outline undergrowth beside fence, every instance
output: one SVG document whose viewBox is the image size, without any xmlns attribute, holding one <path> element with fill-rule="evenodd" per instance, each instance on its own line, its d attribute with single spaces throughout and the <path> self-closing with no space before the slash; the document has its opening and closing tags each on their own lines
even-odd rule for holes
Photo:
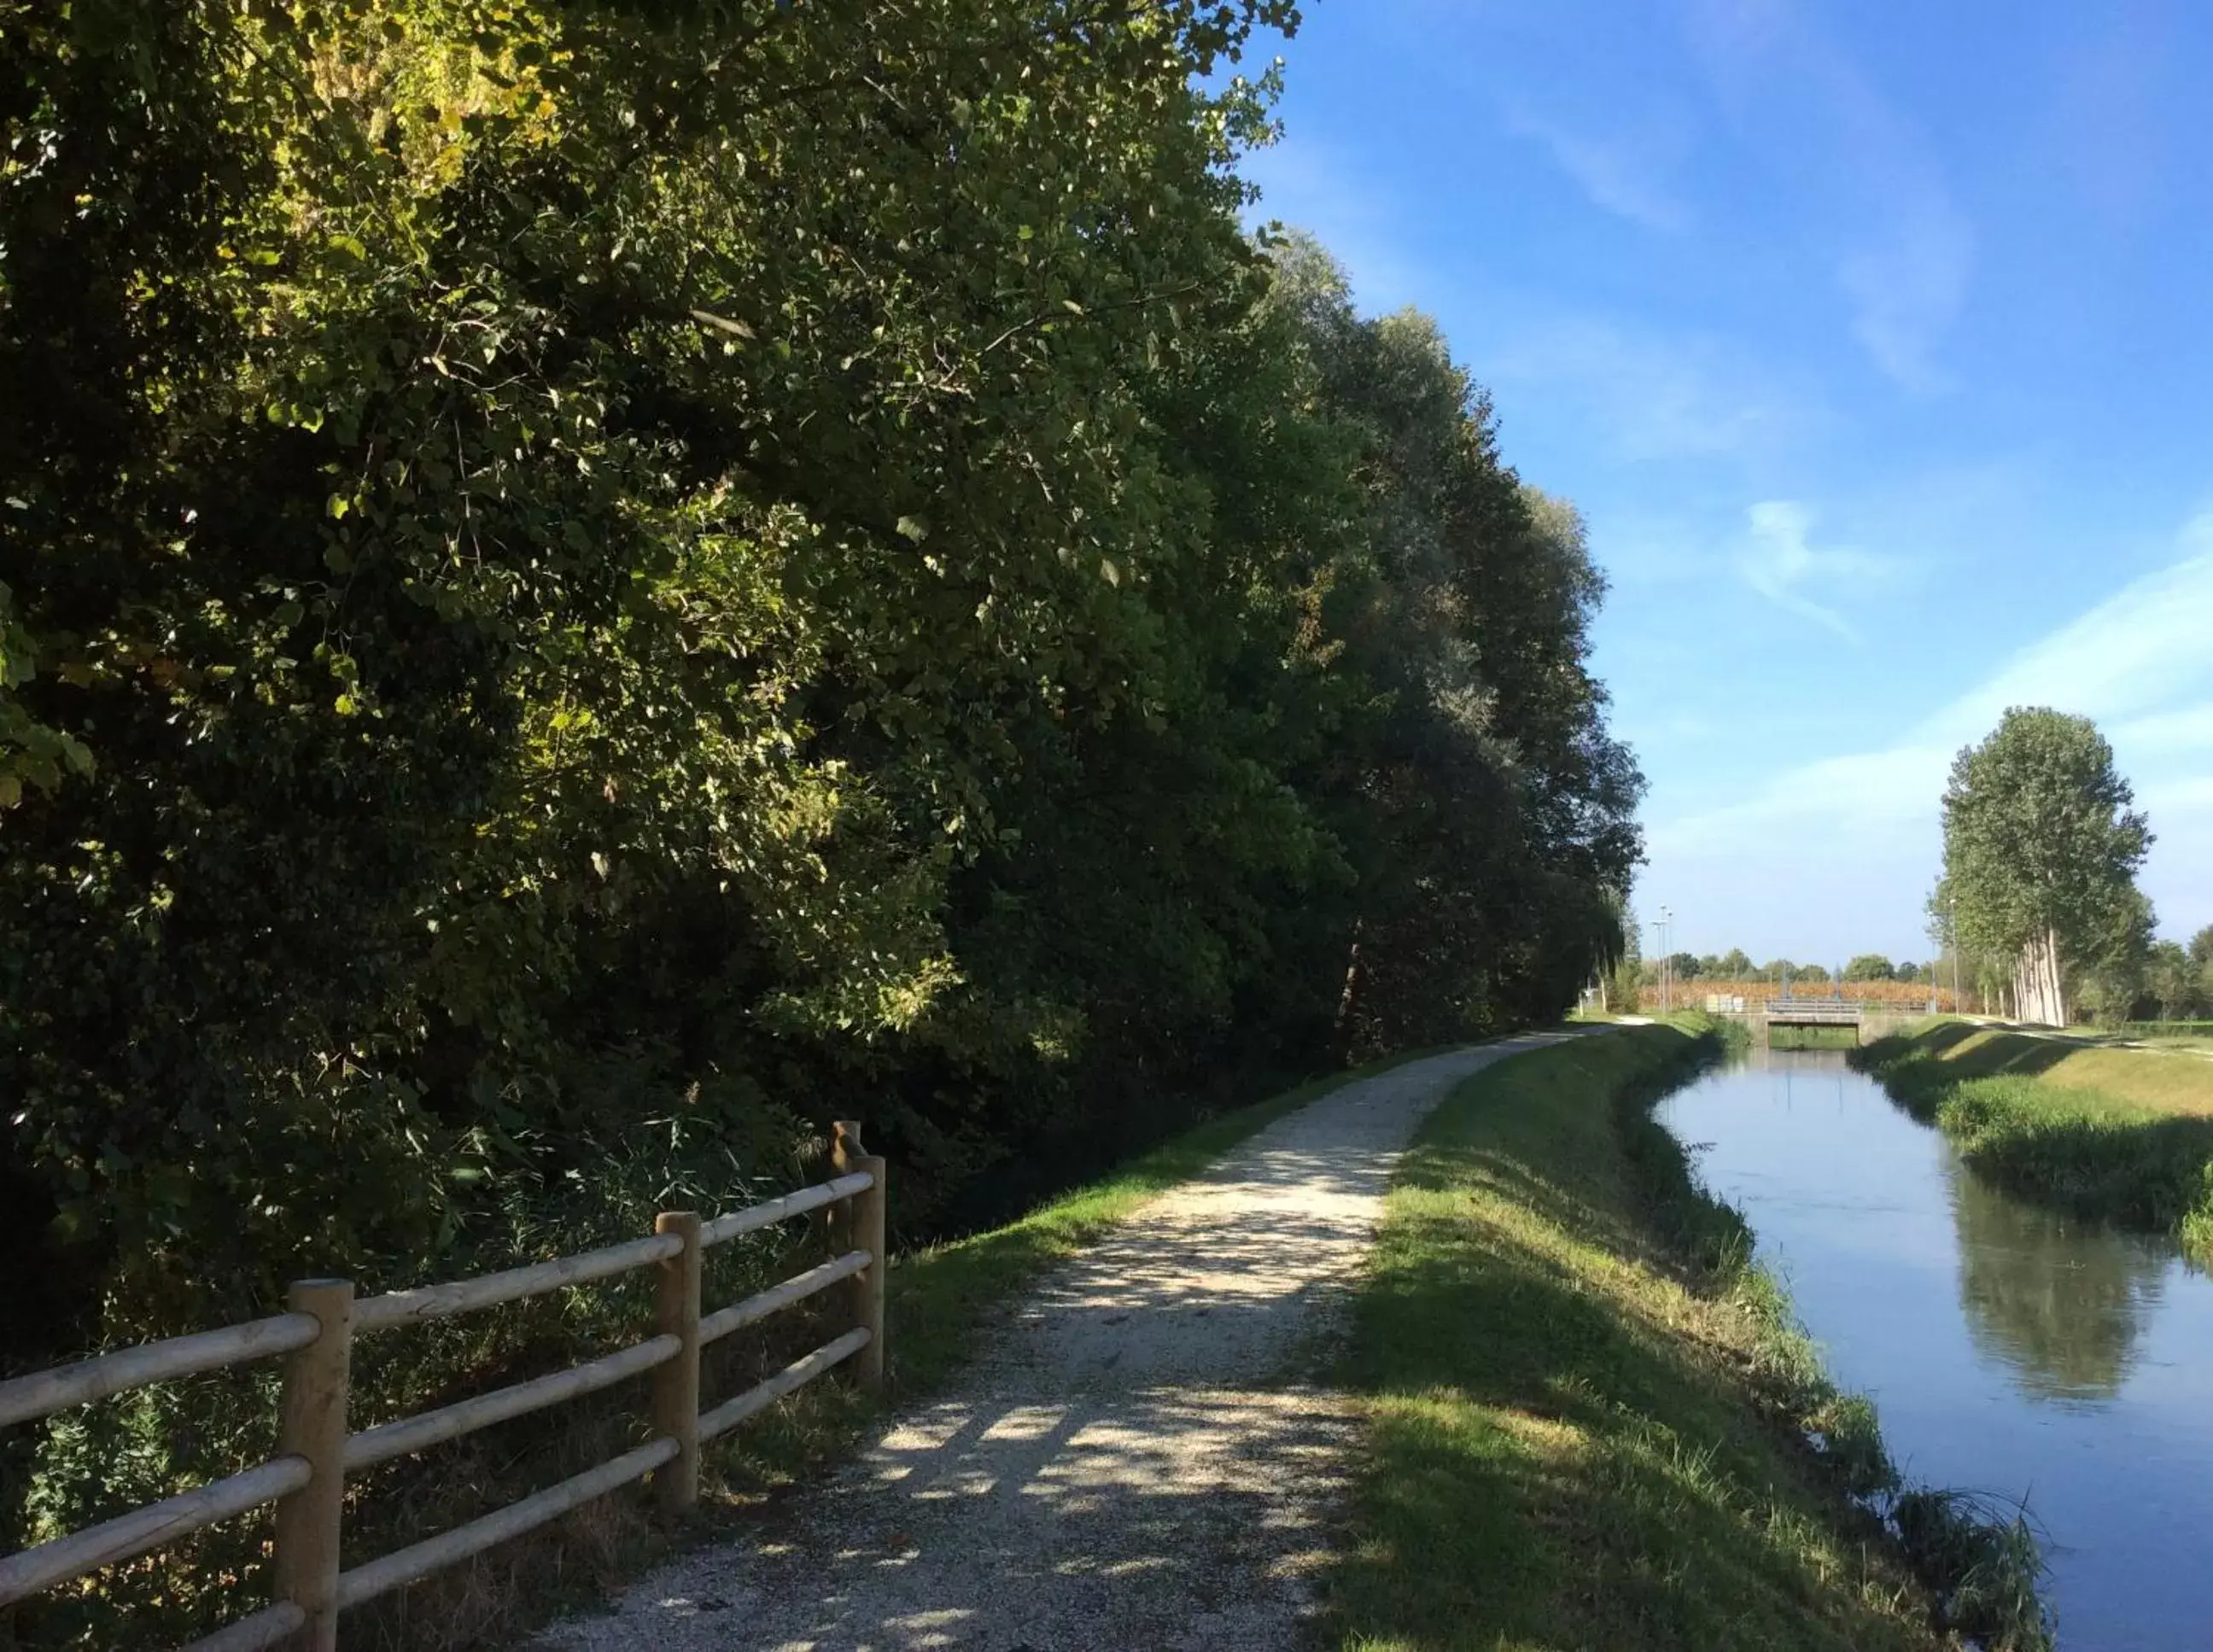
<svg viewBox="0 0 2213 1652">
<path fill-rule="evenodd" d="M 850 1449 L 878 1408 L 845 1382 L 813 1383 L 704 1451 L 702 1510 L 672 1526 L 634 1491 L 599 1499 L 552 1525 L 346 1614 L 345 1645 L 366 1652 L 443 1652 L 498 1643 L 600 1593 L 678 1544 L 747 1513 Z M 1269 1124 L 1344 1084 L 1430 1052 L 1417 1050 L 1311 1080 L 1255 1104 L 1228 1109 L 1003 1226 L 897 1257 L 889 1276 L 891 1381 L 898 1398 L 928 1393 L 966 1361 L 991 1316 L 1029 1280 Z M 278 1374 L 273 1363 L 160 1384 L 64 1412 L 2 1441 L 25 1515 L 23 1547 L 266 1459 L 274 1450 Z M 400 1548 L 617 1455 L 647 1437 L 649 1377 L 643 1376 L 356 1474 L 348 1481 L 348 1561 Z M 653 1331 L 650 1273 L 642 1271 L 468 1315 L 393 1330 L 355 1344 L 352 1428 L 430 1410 L 637 1341 Z M 0 1612 L 0 1645 L 46 1652 L 174 1643 L 207 1631 L 265 1591 L 271 1518 L 265 1509 L 67 1590 Z M 705 1350 L 702 1387 L 710 1400 L 741 1391 L 824 1339 L 838 1311 L 834 1297 L 813 1301 Z M 711 1303 L 735 1301 L 794 1271 L 822 1248 L 811 1225 L 745 1235 L 706 1252 L 704 1295 Z M 649 1199 L 607 1224 L 607 1240 L 631 1237 L 652 1227 Z M 541 1229 L 539 1255 L 554 1253 L 558 1234 Z M 485 1259 L 486 1269 L 531 1259 L 527 1253 Z"/>
<path fill-rule="evenodd" d="M 2200 1259 L 2213 1256 L 2213 1062 L 2187 1055 L 2083 1045 L 1941 1021 L 1873 1042 L 1850 1058 L 1911 1113 L 1945 1131 L 1972 1167 L 2009 1190 L 2078 1214 L 2176 1234 Z"/>
<path fill-rule="evenodd" d="M 1773 1278 L 1751 1263 L 1751 1237 L 1740 1216 L 1698 1191 L 1683 1147 L 1650 1116 L 1651 1103 L 1720 1052 L 1714 1035 L 1664 1026 L 1617 1033 L 1503 1063 L 1464 1083 L 1424 1126 L 1393 1193 L 1375 1265 L 1358 1301 L 1345 1378 L 1372 1405 L 1374 1442 L 1328 1600 L 1334 1639 L 1365 1652 L 1527 1645 L 1733 1648 L 1936 1648 L 1954 1631 L 2016 1649 L 2045 1647 L 2033 1544 L 2021 1524 L 1954 1495 L 1901 1491 L 1868 1402 L 1834 1389 Z"/>
<path fill-rule="evenodd" d="M 279 1363 L 268 1361 L 132 1390 L 11 1431 L 26 1548 L 231 1473 L 276 1454 Z M 615 1458 L 651 1436 L 649 1375 L 352 1473 L 346 1488 L 345 1564 L 393 1552 Z M 354 1341 L 347 1423 L 355 1432 L 582 1363 L 654 1334 L 651 1269 Z M 51 1589 L 0 1612 L 0 1644 L 45 1649 L 175 1644 L 241 1615 L 240 1603 L 266 1598 L 273 1518 L 266 1507 L 80 1582 Z M 637 1497 L 596 1499 L 558 1524 L 347 1612 L 348 1647 L 433 1651 L 497 1640 L 515 1625 L 518 1602 L 555 1599 L 653 1546 L 656 1533 Z M 718 1339 L 702 1352 L 702 1391 L 710 1405 L 744 1390 L 843 1327 L 835 1295 L 811 1300 L 754 1331 Z M 790 1228 L 740 1237 L 706 1252 L 703 1295 L 712 1306 L 739 1300 L 788 1275 L 821 1247 L 813 1231 Z M 761 1447 L 742 1437 L 708 1455 L 710 1484 L 741 1480 Z"/>
</svg>

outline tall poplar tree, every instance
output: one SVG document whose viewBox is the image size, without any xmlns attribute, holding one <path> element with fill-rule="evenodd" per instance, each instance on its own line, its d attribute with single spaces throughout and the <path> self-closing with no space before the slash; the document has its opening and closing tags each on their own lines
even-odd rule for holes
<svg viewBox="0 0 2213 1652">
<path fill-rule="evenodd" d="M 2149 909 L 2133 881 L 2152 838 L 2144 814 L 2131 808 L 2133 792 L 2115 767 L 2112 748 L 2089 719 L 2042 708 L 2011 708 L 1988 739 L 1958 753 L 1944 798 L 1945 871 L 1930 902 L 1931 914 L 1968 948 L 1997 953 L 2013 960 L 2015 1012 L 2023 1021 L 2065 1025 L 2071 972 L 2112 968 L 2141 948 L 2149 926 Z"/>
</svg>

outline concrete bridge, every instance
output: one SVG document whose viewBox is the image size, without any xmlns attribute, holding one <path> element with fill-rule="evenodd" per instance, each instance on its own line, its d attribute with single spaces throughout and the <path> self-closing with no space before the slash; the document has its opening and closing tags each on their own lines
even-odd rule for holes
<svg viewBox="0 0 2213 1652">
<path fill-rule="evenodd" d="M 1750 1002 L 1741 997 L 1722 999 L 1710 996 L 1706 1006 L 1710 1013 L 1727 1015 L 1744 1021 L 1765 1044 L 1771 1028 L 1777 1027 L 1850 1027 L 1862 1043 L 1887 1033 L 1917 1012 L 1911 1007 L 1841 998 L 1783 997 Z"/>
<path fill-rule="evenodd" d="M 1861 1026 L 1865 1019 L 1865 1005 L 1859 1001 L 1841 999 L 1784 998 L 1765 1000 L 1759 1014 L 1767 1025 L 1809 1026 Z"/>
</svg>

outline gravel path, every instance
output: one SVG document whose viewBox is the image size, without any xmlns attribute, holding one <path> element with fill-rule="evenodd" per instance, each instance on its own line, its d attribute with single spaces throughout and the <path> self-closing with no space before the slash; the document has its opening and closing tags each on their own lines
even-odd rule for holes
<svg viewBox="0 0 2213 1652">
<path fill-rule="evenodd" d="M 1353 1466 L 1358 1422 L 1352 1401 L 1314 1386 L 1309 1375 L 1375 1230 L 1393 1163 L 1417 1124 L 1454 1082 L 1504 1055 L 1559 1039 L 1540 1034 L 1422 1059 L 1341 1088 L 1261 1131 L 1198 1179 L 1155 1200 L 1092 1248 L 1055 1269 L 1021 1302 L 954 1393 L 901 1416 L 875 1447 L 744 1542 L 690 1554 L 629 1588 L 610 1614 L 564 1624 L 539 1642 L 545 1652 L 774 1649 L 776 1652 L 852 1652 L 963 1648 L 983 1652 L 1137 1652 L 1143 1649 L 1273 1652 L 1296 1643 L 1336 1503 Z"/>
</svg>

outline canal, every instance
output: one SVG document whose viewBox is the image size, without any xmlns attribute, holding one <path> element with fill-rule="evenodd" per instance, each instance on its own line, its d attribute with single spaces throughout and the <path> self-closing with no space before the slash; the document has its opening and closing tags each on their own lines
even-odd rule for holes
<svg viewBox="0 0 2213 1652">
<path fill-rule="evenodd" d="M 2186 1265 L 2172 1243 L 2060 1216 L 1997 1190 L 1964 1167 L 1938 1131 L 1916 1123 L 1834 1052 L 1759 1052 L 1669 1097 L 1658 1116 L 1693 1152 L 1704 1184 L 1743 1211 L 1839 1384 L 1875 1399 L 1894 1458 L 1912 1481 L 2025 1502 L 2043 1537 L 2061 1645 L 2073 1652 L 2213 1645 L 2213 1280 Z"/>
</svg>

